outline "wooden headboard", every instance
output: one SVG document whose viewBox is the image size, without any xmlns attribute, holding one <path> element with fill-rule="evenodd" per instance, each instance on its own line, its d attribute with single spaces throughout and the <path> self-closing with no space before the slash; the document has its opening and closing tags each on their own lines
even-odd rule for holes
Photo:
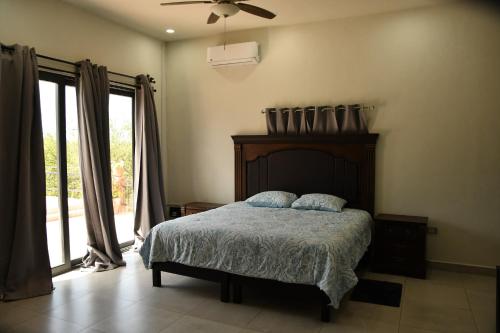
<svg viewBox="0 0 500 333">
<path fill-rule="evenodd" d="M 313 136 L 282 136 L 252 135 L 232 136 L 234 142 L 235 156 L 235 200 L 240 201 L 262 191 L 275 190 L 287 191 L 300 195 L 310 193 L 324 193 L 331 194 L 347 199 L 349 207 L 366 210 L 373 215 L 374 205 L 375 150 L 378 134 L 364 134 L 360 135 Z"/>
</svg>

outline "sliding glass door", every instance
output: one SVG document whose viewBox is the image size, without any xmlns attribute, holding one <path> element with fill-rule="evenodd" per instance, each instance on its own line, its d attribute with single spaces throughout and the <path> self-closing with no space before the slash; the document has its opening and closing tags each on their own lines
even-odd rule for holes
<svg viewBox="0 0 500 333">
<path fill-rule="evenodd" d="M 53 273 L 57 274 L 71 269 L 71 265 L 80 263 L 87 250 L 87 237 L 85 213 L 82 195 L 82 184 L 79 160 L 78 129 L 76 91 L 73 78 L 50 73 L 40 73 L 40 95 L 45 154 L 46 180 L 47 230 L 49 254 Z M 111 90 L 110 99 L 110 131 L 113 196 L 113 203 L 118 240 L 123 246 L 133 243 L 133 159 L 134 135 L 133 131 L 134 91 Z"/>
<path fill-rule="evenodd" d="M 57 83 L 48 81 L 40 81 L 39 87 L 40 87 L 41 110 L 43 134 L 46 181 L 46 200 L 47 220 L 46 224 L 47 234 L 47 239 L 49 247 L 49 255 L 52 269 L 59 267 L 64 268 L 65 261 L 63 212 L 62 209 L 64 205 L 61 195 L 61 167 L 60 163 L 62 150 L 60 145 L 62 144 L 59 138 L 58 126 L 59 120 L 59 87 Z"/>
<path fill-rule="evenodd" d="M 133 185 L 134 159 L 133 155 L 134 145 L 133 118 L 132 120 L 134 105 L 134 96 L 127 92 L 121 92 L 113 90 L 110 96 L 109 109 L 110 139 L 110 147 L 111 161 L 113 205 L 115 217 L 115 222 L 119 244 L 127 243 L 134 239 L 133 224 L 134 226 L 133 203 Z"/>
</svg>

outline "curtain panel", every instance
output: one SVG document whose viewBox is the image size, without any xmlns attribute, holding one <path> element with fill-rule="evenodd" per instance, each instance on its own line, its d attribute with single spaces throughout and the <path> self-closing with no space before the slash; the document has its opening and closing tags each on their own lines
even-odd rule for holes
<svg viewBox="0 0 500 333">
<path fill-rule="evenodd" d="M 141 87 L 136 92 L 135 133 L 135 157 L 134 180 L 134 195 L 135 213 L 134 230 L 136 241 L 135 249 L 139 248 L 152 227 L 161 222 L 165 221 L 165 200 L 163 176 L 162 171 L 162 164 L 156 107 L 154 100 L 154 93 L 148 79 L 145 75 L 140 75 L 137 79 Z"/>
<path fill-rule="evenodd" d="M 77 95 L 80 159 L 84 205 L 88 237 L 88 250 L 83 259 L 83 267 L 95 271 L 109 270 L 125 264 L 123 260 L 117 237 L 112 200 L 112 189 L 109 130 L 109 81 L 106 67 L 94 65 L 87 61 L 81 61 L 80 66 L 80 76 L 76 83 Z"/>
<path fill-rule="evenodd" d="M 0 300 L 13 300 L 43 295 L 51 293 L 53 288 L 46 233 L 46 194 L 44 152 L 39 90 L 38 68 L 35 50 L 24 46 L 1 47 L 0 62 L 0 233 Z"/>
<path fill-rule="evenodd" d="M 338 105 L 334 107 L 328 106 L 310 106 L 303 108 L 283 108 L 279 109 L 273 108 L 266 108 L 264 111 L 266 119 L 267 131 L 268 135 L 321 135 L 344 134 L 361 134 L 368 133 L 367 122 L 362 106 L 357 103 L 352 105 Z"/>
</svg>

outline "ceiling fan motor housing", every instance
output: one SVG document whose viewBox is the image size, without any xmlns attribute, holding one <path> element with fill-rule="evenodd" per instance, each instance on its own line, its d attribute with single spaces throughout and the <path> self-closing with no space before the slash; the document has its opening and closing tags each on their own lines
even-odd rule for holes
<svg viewBox="0 0 500 333">
<path fill-rule="evenodd" d="M 240 9 L 235 4 L 229 3 L 219 3 L 221 4 L 214 5 L 212 8 L 212 12 L 218 16 L 223 17 L 227 17 L 232 16 L 239 12 Z"/>
</svg>

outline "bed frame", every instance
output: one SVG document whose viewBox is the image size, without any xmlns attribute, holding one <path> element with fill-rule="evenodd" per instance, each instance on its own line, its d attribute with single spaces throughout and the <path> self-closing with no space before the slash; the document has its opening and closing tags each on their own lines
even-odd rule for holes
<svg viewBox="0 0 500 333">
<path fill-rule="evenodd" d="M 233 136 L 235 156 L 235 199 L 240 202 L 259 192 L 271 190 L 281 190 L 295 193 L 299 195 L 310 193 L 322 193 L 333 194 L 346 199 L 349 207 L 365 210 L 374 215 L 375 150 L 378 134 L 313 136 L 279 136 L 255 135 Z M 330 321 L 330 298 L 316 286 L 285 283 L 270 280 L 246 277 L 214 270 L 193 267 L 171 262 L 153 263 L 153 286 L 161 287 L 161 271 L 203 279 L 220 283 L 220 297 L 222 302 L 228 302 L 230 298 L 230 286 L 232 286 L 233 302 L 242 303 L 242 287 L 249 284 L 267 284 L 291 286 L 317 294 L 321 310 L 321 321 Z"/>
</svg>

